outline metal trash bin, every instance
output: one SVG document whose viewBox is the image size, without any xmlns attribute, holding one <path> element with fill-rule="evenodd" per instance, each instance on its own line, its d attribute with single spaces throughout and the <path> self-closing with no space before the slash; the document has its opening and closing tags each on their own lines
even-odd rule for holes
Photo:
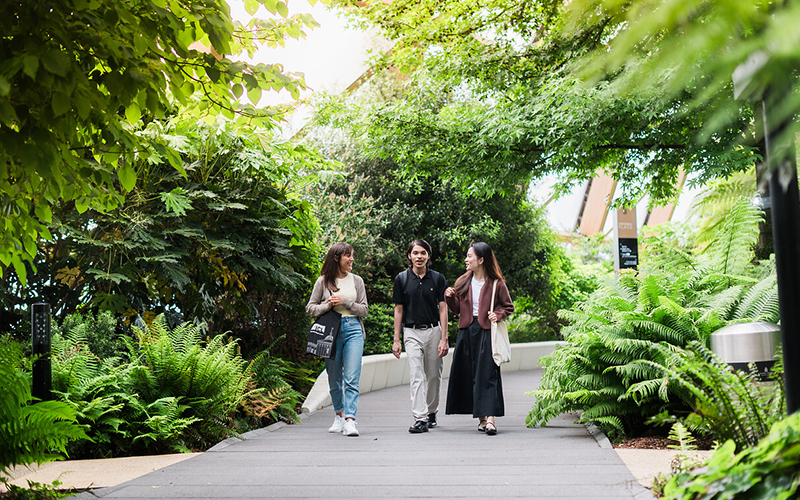
<svg viewBox="0 0 800 500">
<path fill-rule="evenodd" d="M 713 352 L 735 369 L 749 372 L 748 363 L 754 363 L 757 369 L 760 380 L 767 380 L 775 363 L 777 351 L 781 343 L 781 336 L 780 327 L 776 324 L 764 322 L 750 322 L 730 325 L 710 334 L 710 347 Z"/>
</svg>

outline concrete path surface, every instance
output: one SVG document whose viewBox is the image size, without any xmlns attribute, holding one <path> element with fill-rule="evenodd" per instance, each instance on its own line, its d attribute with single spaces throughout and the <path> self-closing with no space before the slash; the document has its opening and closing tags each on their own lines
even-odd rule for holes
<svg viewBox="0 0 800 500">
<path fill-rule="evenodd" d="M 416 498 L 447 499 L 535 498 L 540 499 L 653 499 L 649 491 L 641 486 L 602 435 L 595 436 L 582 426 L 573 424 L 574 414 L 553 419 L 546 428 L 526 429 L 524 420 L 533 400 L 523 393 L 537 388 L 541 370 L 503 373 L 506 416 L 497 419 L 498 435 L 490 436 L 477 432 L 477 421 L 469 416 L 444 415 L 445 379 L 438 427 L 425 434 L 409 434 L 407 430 L 412 423 L 408 386 L 393 387 L 361 395 L 357 419 L 360 438 L 327 433 L 334 416 L 330 407 L 304 416 L 301 425 L 274 426 L 249 433 L 242 439 L 230 439 L 207 452 L 111 488 L 81 493 L 71 498 L 86 500 L 100 497 L 113 499 L 169 498 L 204 499 L 302 499 Z"/>
</svg>

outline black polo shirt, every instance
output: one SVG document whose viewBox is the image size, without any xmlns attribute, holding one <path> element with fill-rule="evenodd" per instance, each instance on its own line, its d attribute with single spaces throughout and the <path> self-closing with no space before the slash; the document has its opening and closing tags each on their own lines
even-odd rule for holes
<svg viewBox="0 0 800 500">
<path fill-rule="evenodd" d="M 394 277 L 393 300 L 394 304 L 403 304 L 403 326 L 426 324 L 435 325 L 439 324 L 439 311 L 438 306 L 440 302 L 444 302 L 444 294 L 447 284 L 445 277 L 438 272 L 428 269 L 421 279 L 409 268 Z M 405 287 L 403 287 L 403 280 L 405 274 Z"/>
</svg>

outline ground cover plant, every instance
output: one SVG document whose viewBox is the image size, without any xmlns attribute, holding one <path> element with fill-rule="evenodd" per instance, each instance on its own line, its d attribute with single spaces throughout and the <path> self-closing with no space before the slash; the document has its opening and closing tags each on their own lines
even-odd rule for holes
<svg viewBox="0 0 800 500">
<path fill-rule="evenodd" d="M 664 498 L 671 500 L 720 500 L 728 498 L 786 500 L 795 498 L 800 484 L 800 448 L 797 444 L 800 440 L 800 414 L 795 413 L 774 424 L 769 433 L 754 446 L 745 448 L 737 453 L 737 444 L 732 440 L 726 441 L 708 460 L 703 467 L 683 471 L 671 478 L 664 487 Z"/>
<path fill-rule="evenodd" d="M 188 322 L 170 329 L 162 316 L 141 328 L 133 328 L 133 338 L 125 338 L 126 348 L 124 356 L 100 357 L 91 351 L 84 324 L 75 324 L 71 330 L 53 337 L 53 391 L 56 398 L 69 406 L 91 440 L 72 444 L 69 449 L 71 458 L 92 458 L 203 450 L 232 435 L 279 420 L 297 421 L 295 411 L 300 395 L 285 379 L 295 369 L 290 362 L 271 358 L 268 352 L 262 353 L 251 362 L 241 357 L 237 340 L 222 334 L 204 339 L 199 327 Z"/>
</svg>

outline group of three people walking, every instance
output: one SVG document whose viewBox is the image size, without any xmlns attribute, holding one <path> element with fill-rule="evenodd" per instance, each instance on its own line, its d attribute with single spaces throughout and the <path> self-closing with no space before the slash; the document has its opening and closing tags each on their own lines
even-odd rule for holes
<svg viewBox="0 0 800 500">
<path fill-rule="evenodd" d="M 395 277 L 393 290 L 394 314 L 394 337 L 392 352 L 399 359 L 404 343 L 409 364 L 411 401 L 414 421 L 408 432 L 421 433 L 437 426 L 443 359 L 449 352 L 447 332 L 448 308 L 459 317 L 458 324 L 459 329 L 452 360 L 445 414 L 470 414 L 479 420 L 478 430 L 489 435 L 497 434 L 496 418 L 504 415 L 504 404 L 500 369 L 492 359 L 491 323 L 504 320 L 515 310 L 493 251 L 488 244 L 480 242 L 470 245 L 465 260 L 466 272 L 457 279 L 453 287 L 448 287 L 446 278 L 429 267 L 432 251 L 427 241 L 419 239 L 409 243 L 407 254 L 408 268 Z M 332 309 L 343 315 L 336 343 L 335 358 L 325 360 L 331 398 L 335 416 L 329 431 L 351 436 L 359 436 L 356 425 L 361 361 L 366 333 L 363 323 L 368 307 L 363 279 L 352 273 L 354 258 L 353 247 L 346 243 L 335 243 L 328 252 L 306 308 L 310 315 L 317 317 Z"/>
</svg>

